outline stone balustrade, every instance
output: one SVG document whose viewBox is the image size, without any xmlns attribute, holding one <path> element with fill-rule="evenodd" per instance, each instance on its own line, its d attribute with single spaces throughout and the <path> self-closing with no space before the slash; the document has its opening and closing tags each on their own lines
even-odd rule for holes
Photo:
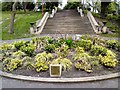
<svg viewBox="0 0 120 90">
<path fill-rule="evenodd" d="M 46 12 L 41 20 L 38 24 L 37 26 L 36 24 L 37 28 L 35 34 L 40 34 L 42 31 L 49 17 L 49 13 L 47 12 Z"/>
<path fill-rule="evenodd" d="M 94 31 L 97 33 L 99 33 L 98 30 L 99 25 L 95 19 L 90 11 L 88 11 L 87 16 L 92 26 Z"/>
<path fill-rule="evenodd" d="M 83 17 L 84 16 L 81 8 L 77 7 L 77 10 L 79 14 L 80 12 L 80 16 Z"/>
<path fill-rule="evenodd" d="M 35 22 L 35 25 L 33 22 L 30 28 L 30 33 L 33 34 L 40 34 L 42 31 L 48 19 L 49 18 L 53 18 L 54 16 L 57 12 L 57 7 L 54 7 L 56 8 L 52 10 L 52 14 L 50 14 L 47 12 L 45 13 L 42 19 Z"/>
<path fill-rule="evenodd" d="M 57 12 L 57 7 L 54 7 L 56 8 L 52 10 L 52 14 L 50 14 L 50 18 L 53 18 L 54 16 Z"/>
</svg>

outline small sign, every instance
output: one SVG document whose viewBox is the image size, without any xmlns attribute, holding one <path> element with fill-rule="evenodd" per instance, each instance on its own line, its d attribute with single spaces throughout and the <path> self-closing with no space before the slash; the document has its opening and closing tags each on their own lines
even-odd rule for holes
<svg viewBox="0 0 120 90">
<path fill-rule="evenodd" d="M 50 76 L 53 77 L 60 77 L 61 76 L 61 72 L 62 68 L 61 64 L 50 64 Z"/>
</svg>

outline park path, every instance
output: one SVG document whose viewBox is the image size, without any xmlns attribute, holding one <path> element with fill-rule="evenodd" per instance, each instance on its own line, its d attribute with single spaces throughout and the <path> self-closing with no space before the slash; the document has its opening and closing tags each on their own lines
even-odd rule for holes
<svg viewBox="0 0 120 90">
<path fill-rule="evenodd" d="M 72 83 L 51 83 L 37 82 L 27 81 L 21 80 L 17 80 L 3 77 L 2 78 L 0 81 L 2 81 L 2 88 L 118 88 L 119 87 L 118 83 L 119 85 L 119 78 L 117 78 L 106 80 L 101 81 L 87 82 Z M 111 89 L 114 90 L 116 89 Z M 103 89 L 99 89 L 101 90 Z"/>
<path fill-rule="evenodd" d="M 63 11 L 59 11 L 55 14 L 54 18 L 50 19 L 49 18 L 41 34 L 60 34 L 58 33 L 67 34 L 95 34 L 89 21 L 87 17 L 88 16 L 80 17 L 80 14 L 75 10 L 61 10 Z"/>
</svg>

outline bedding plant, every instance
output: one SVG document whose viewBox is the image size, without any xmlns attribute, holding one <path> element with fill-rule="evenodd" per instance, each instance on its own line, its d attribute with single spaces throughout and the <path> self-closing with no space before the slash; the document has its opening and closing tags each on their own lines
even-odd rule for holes
<svg viewBox="0 0 120 90">
<path fill-rule="evenodd" d="M 84 35 L 78 40 L 73 40 L 72 37 L 64 38 L 56 38 L 45 36 L 47 37 L 41 37 L 33 38 L 29 41 L 23 41 L 25 40 L 19 41 L 17 41 L 9 44 L 7 43 L 3 43 L 0 47 L 1 52 L 0 57 L 0 63 L 2 63 L 2 70 L 6 72 L 11 72 L 11 73 L 17 70 L 19 71 L 24 69 L 25 70 L 32 70 L 37 73 L 48 72 L 49 70 L 49 65 L 52 64 L 61 64 L 62 66 L 62 70 L 68 72 L 72 72 L 72 70 L 76 70 L 78 72 L 83 71 L 89 73 L 93 73 L 97 71 L 98 70 L 107 70 L 111 69 L 113 70 L 119 66 L 119 60 L 120 46 L 120 42 L 116 40 L 104 40 L 100 38 L 96 37 L 92 37 Z"/>
</svg>

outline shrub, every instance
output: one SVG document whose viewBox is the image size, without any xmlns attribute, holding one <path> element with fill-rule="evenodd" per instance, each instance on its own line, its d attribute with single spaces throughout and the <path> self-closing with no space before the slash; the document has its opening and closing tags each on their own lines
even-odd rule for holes
<svg viewBox="0 0 120 90">
<path fill-rule="evenodd" d="M 75 9 L 80 5 L 79 2 L 68 2 L 68 4 L 63 8 L 66 9 Z"/>
<path fill-rule="evenodd" d="M 99 46 L 92 46 L 91 50 L 90 51 L 91 54 L 94 55 L 98 56 L 99 55 L 105 56 L 107 52 L 107 49 L 105 47 Z"/>
<path fill-rule="evenodd" d="M 49 37 L 47 40 L 48 44 L 53 44 L 54 40 L 55 42 L 54 38 Z"/>
<path fill-rule="evenodd" d="M 83 48 L 81 47 L 77 47 L 75 50 L 75 51 L 77 54 L 82 53 L 84 53 L 85 52 Z"/>
<path fill-rule="evenodd" d="M 73 55 L 73 59 L 76 61 L 77 60 L 85 59 L 89 59 L 90 58 L 89 54 L 85 53 L 81 53 Z"/>
<path fill-rule="evenodd" d="M 18 42 L 14 42 L 15 47 L 16 47 L 19 51 L 21 47 L 25 45 L 25 41 L 16 41 Z"/>
<path fill-rule="evenodd" d="M 61 46 L 63 43 L 64 45 L 65 39 L 63 38 L 58 38 L 55 43 L 54 43 L 56 48 L 62 47 Z"/>
<path fill-rule="evenodd" d="M 111 14 L 107 14 L 107 17 L 105 17 L 109 20 L 117 20 L 118 18 L 118 16 L 116 15 Z"/>
<path fill-rule="evenodd" d="M 83 70 L 87 72 L 92 72 L 92 68 L 90 64 L 88 63 L 87 59 L 80 59 L 82 60 L 77 60 L 79 61 L 75 62 L 75 68 L 79 70 Z"/>
<path fill-rule="evenodd" d="M 118 41 L 114 40 L 108 40 L 106 43 L 107 47 L 112 49 L 116 49 Z"/>
<path fill-rule="evenodd" d="M 49 66 L 48 66 L 50 63 L 49 59 L 50 60 L 51 57 L 52 59 L 52 55 L 50 54 L 48 54 L 45 52 L 42 53 L 38 54 L 35 56 L 35 68 L 37 72 L 45 71 L 48 70 Z"/>
<path fill-rule="evenodd" d="M 101 57 L 101 62 L 100 60 L 101 64 L 102 64 L 107 67 L 116 67 L 116 66 L 118 62 L 117 60 L 109 56 L 103 56 L 105 57 Z"/>
<path fill-rule="evenodd" d="M 52 64 L 61 64 L 62 66 L 62 68 L 64 71 L 69 70 L 72 68 L 72 63 L 69 59 L 65 58 L 56 58 L 58 59 L 54 59 L 52 62 Z"/>
<path fill-rule="evenodd" d="M 21 51 L 26 53 L 28 56 L 32 56 L 34 52 L 35 48 L 36 47 L 32 44 L 28 44 L 27 46 L 25 45 L 20 48 Z"/>
<path fill-rule="evenodd" d="M 23 65 L 23 68 L 29 70 L 34 70 L 35 66 L 34 68 L 34 63 L 30 61 L 26 61 Z"/>
<path fill-rule="evenodd" d="M 87 51 L 91 49 L 92 44 L 91 40 L 85 40 L 83 39 L 77 43 L 79 45 L 77 46 L 83 47 L 86 51 L 87 49 Z"/>
<path fill-rule="evenodd" d="M 65 43 L 69 46 L 67 47 L 72 48 L 73 44 L 73 42 L 72 38 L 69 38 L 65 40 Z"/>
<path fill-rule="evenodd" d="M 25 53 L 19 50 L 19 51 L 14 52 L 12 55 L 13 57 L 17 57 L 20 58 L 26 55 Z"/>
<path fill-rule="evenodd" d="M 120 41 L 117 45 L 116 50 L 120 52 Z"/>
<path fill-rule="evenodd" d="M 109 56 L 113 58 L 116 58 L 117 55 L 115 55 L 117 54 L 111 51 L 112 50 L 107 50 L 106 56 Z"/>
<path fill-rule="evenodd" d="M 2 51 L 11 50 L 15 49 L 14 45 L 12 44 L 3 43 L 0 47 L 0 48 Z"/>
<path fill-rule="evenodd" d="M 47 44 L 44 48 L 45 51 L 50 53 L 54 52 L 55 48 L 55 45 L 53 44 Z"/>
<path fill-rule="evenodd" d="M 22 65 L 22 60 L 20 60 L 17 58 L 14 59 L 10 58 L 6 58 L 3 62 L 3 70 L 6 71 L 10 71 L 10 72 L 16 69 L 20 66 Z"/>
<path fill-rule="evenodd" d="M 63 58 L 68 56 L 69 52 L 68 51 L 68 47 L 69 49 L 68 45 L 64 44 L 62 46 L 56 49 L 56 53 L 58 57 L 63 57 Z"/>
</svg>

